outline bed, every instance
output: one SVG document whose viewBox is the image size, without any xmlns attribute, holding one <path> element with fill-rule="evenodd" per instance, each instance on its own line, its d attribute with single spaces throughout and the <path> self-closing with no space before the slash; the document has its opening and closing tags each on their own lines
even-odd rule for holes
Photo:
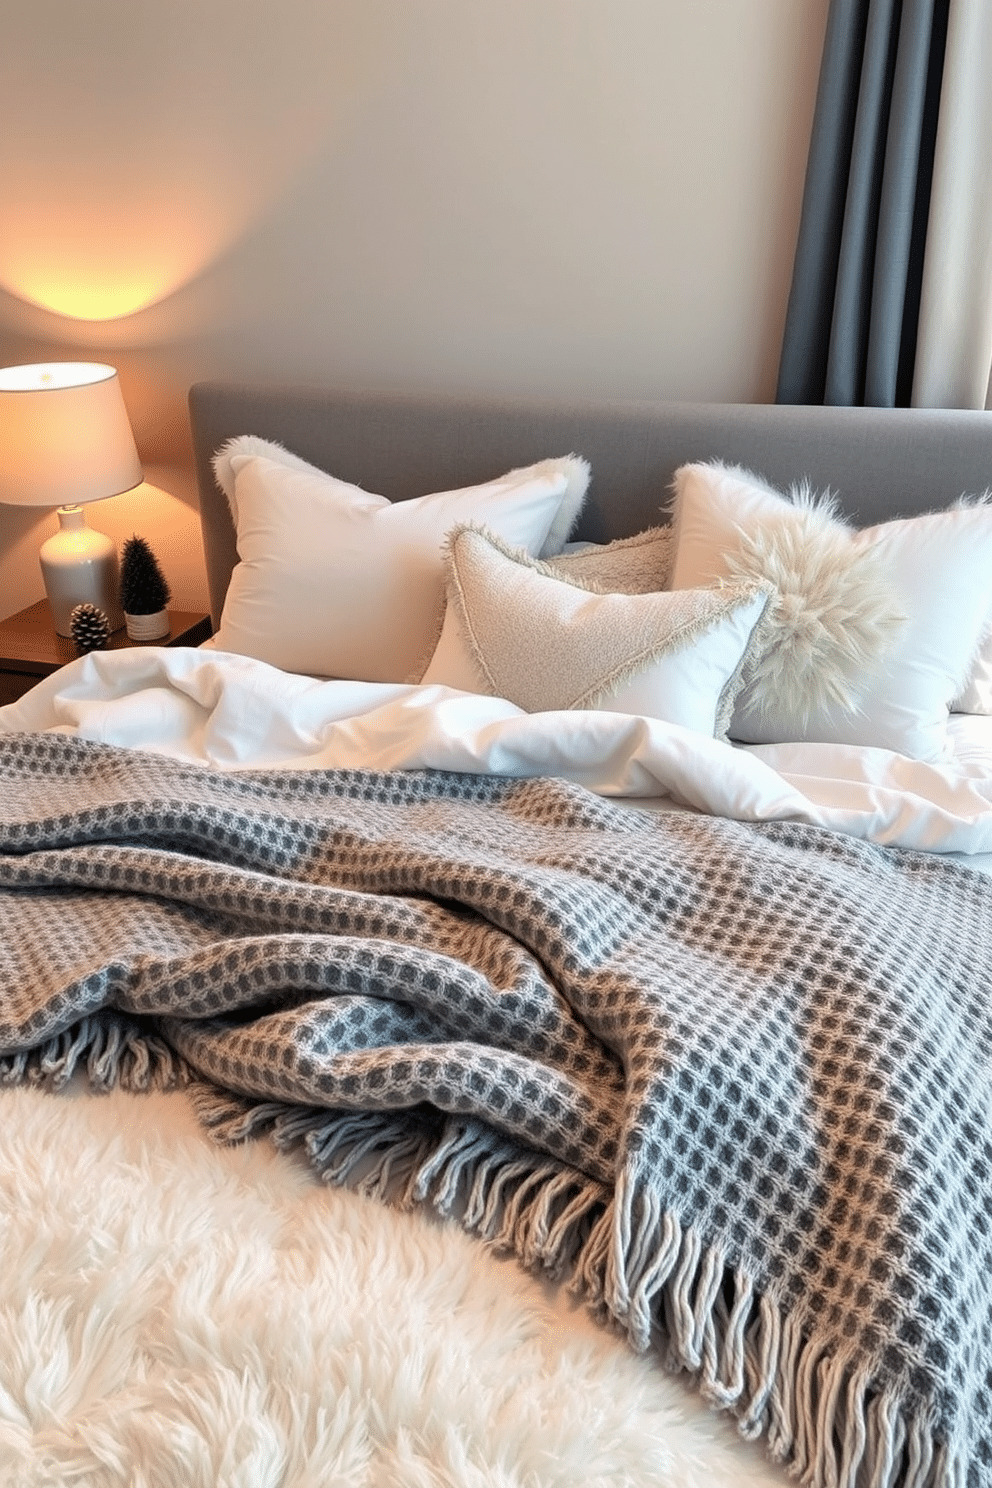
<svg viewBox="0 0 992 1488">
<path fill-rule="evenodd" d="M 992 1016 L 992 512 L 992 426 L 984 413 L 698 405 L 570 406 L 201 383 L 189 397 L 215 637 L 205 648 L 91 652 L 0 712 L 3 785 L 2 1025 L 6 1359 L 0 1371 L 0 1456 L 15 1483 L 683 1484 L 976 1485 L 992 1484 Z"/>
</svg>

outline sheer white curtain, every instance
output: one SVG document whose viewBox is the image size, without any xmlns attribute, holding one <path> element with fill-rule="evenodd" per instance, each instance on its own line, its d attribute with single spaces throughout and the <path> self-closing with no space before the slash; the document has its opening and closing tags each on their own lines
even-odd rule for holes
<svg viewBox="0 0 992 1488">
<path fill-rule="evenodd" d="M 992 408 L 992 81 L 992 0 L 951 0 L 930 201 L 912 395 L 914 407 Z"/>
</svg>

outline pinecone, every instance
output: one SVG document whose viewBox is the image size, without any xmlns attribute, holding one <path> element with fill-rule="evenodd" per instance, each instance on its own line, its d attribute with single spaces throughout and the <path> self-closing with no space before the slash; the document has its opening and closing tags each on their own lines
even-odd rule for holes
<svg viewBox="0 0 992 1488">
<path fill-rule="evenodd" d="M 72 610 L 70 618 L 70 631 L 77 650 L 81 654 L 107 647 L 110 638 L 111 630 L 107 615 L 97 606 L 89 602 L 79 604 Z"/>
</svg>

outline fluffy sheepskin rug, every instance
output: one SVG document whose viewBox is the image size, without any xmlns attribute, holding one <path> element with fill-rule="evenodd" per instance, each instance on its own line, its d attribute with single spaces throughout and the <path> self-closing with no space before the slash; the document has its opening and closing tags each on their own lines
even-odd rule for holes
<svg viewBox="0 0 992 1488">
<path fill-rule="evenodd" d="M 456 1228 L 318 1184 L 300 1162 L 262 1141 L 234 1149 L 219 1149 L 201 1132 L 183 1094 L 54 1096 L 32 1088 L 0 1093 L 0 1481 L 4 1488 L 339 1488 L 648 1488 L 779 1488 L 786 1479 L 689 1391 L 509 1262 L 495 1259 Z"/>
</svg>

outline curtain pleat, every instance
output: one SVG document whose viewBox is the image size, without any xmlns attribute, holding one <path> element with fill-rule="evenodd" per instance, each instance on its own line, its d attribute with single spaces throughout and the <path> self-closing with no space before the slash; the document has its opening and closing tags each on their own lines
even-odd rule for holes
<svg viewBox="0 0 992 1488">
<path fill-rule="evenodd" d="M 927 233 L 912 402 L 915 407 L 992 408 L 992 3 L 988 0 L 951 0 L 941 108 Z"/>
<path fill-rule="evenodd" d="M 949 0 L 831 0 L 777 391 L 777 402 L 886 406 L 909 402 L 916 345 L 916 311 L 920 298 Z"/>
<path fill-rule="evenodd" d="M 918 305 L 924 259 L 914 260 L 911 249 L 918 203 L 925 223 L 929 206 L 944 48 L 944 33 L 938 41 L 934 34 L 935 0 L 918 0 L 902 8 L 889 113 L 885 131 L 885 156 L 881 181 L 879 216 L 871 291 L 867 356 L 863 402 L 868 406 L 896 406 L 899 365 L 903 359 L 908 363 L 910 380 L 902 391 L 901 402 L 909 403 L 917 327 L 916 318 L 905 317 L 907 302 Z M 936 97 L 931 90 L 931 74 L 937 78 Z M 927 115 L 928 98 L 933 102 L 933 114 Z M 855 402 L 854 396 L 831 401 Z"/>
<path fill-rule="evenodd" d="M 778 403 L 815 404 L 824 402 L 834 300 L 841 250 L 849 172 L 857 116 L 860 76 L 870 0 L 832 0 L 829 10 L 811 136 L 793 277 L 788 305 L 779 372 L 777 399 Z"/>
</svg>

